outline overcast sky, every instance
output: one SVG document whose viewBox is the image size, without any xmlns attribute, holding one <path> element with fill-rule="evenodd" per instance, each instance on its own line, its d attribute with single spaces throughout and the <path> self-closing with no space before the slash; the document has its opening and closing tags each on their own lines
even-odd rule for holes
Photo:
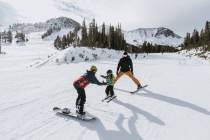
<svg viewBox="0 0 210 140">
<path fill-rule="evenodd" d="M 184 36 L 186 32 L 191 32 L 195 28 L 200 30 L 205 24 L 206 20 L 210 20 L 210 0 L 0 0 L 0 24 L 10 23 L 18 20 L 21 21 L 31 22 L 44 21 L 52 17 L 67 16 L 81 22 L 84 17 L 87 19 L 95 18 L 99 24 L 104 21 L 108 24 L 112 23 L 113 24 L 121 23 L 124 30 L 130 30 L 138 28 L 163 27 L 167 27 L 173 30 L 178 34 Z"/>
</svg>

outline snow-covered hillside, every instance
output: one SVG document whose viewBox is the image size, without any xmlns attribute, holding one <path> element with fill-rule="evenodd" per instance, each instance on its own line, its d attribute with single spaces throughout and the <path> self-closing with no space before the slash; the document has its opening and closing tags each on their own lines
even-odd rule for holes
<svg viewBox="0 0 210 140">
<path fill-rule="evenodd" d="M 144 84 L 150 85 L 146 89 L 139 91 L 136 95 L 131 95 L 128 91 L 133 91 L 136 87 L 128 77 L 122 77 L 115 85 L 115 93 L 118 98 L 109 104 L 100 102 L 105 95 L 105 86 L 90 85 L 86 88 L 87 100 L 85 107 L 87 112 L 97 117 L 96 121 L 90 122 L 85 122 L 75 119 L 56 116 L 52 110 L 53 106 L 68 107 L 74 111 L 77 94 L 72 84 L 75 80 L 94 64 L 98 69 L 96 76 L 102 81 L 100 75 L 105 74 L 108 69 L 112 69 L 115 72 L 117 64 L 122 52 L 116 53 L 107 49 L 105 53 L 115 57 L 105 58 L 95 61 L 81 62 L 71 63 L 60 65 L 54 63 L 56 59 L 61 60 L 66 56 L 72 56 L 84 51 L 87 56 L 91 56 L 95 51 L 100 54 L 102 50 L 91 51 L 90 49 L 78 48 L 70 48 L 61 52 L 54 50 L 51 41 L 43 41 L 40 37 L 41 33 L 37 32 L 29 35 L 29 42 L 24 46 L 17 46 L 14 44 L 10 46 L 3 46 L 2 50 L 7 53 L 4 55 L 0 55 L 0 134 L 0 140 L 55 140 L 59 139 L 64 140 L 145 140 L 209 140 L 210 136 L 210 101 L 209 103 L 210 81 L 210 63 L 201 59 L 191 58 L 176 54 L 152 54 L 145 57 L 142 53 L 135 59 L 133 59 L 135 76 Z"/>
<path fill-rule="evenodd" d="M 140 28 L 135 30 L 124 32 L 125 38 L 128 43 L 139 46 L 140 44 L 141 46 L 144 42 L 145 41 L 149 42 L 153 44 L 162 45 L 167 45 L 176 47 L 183 43 L 183 38 L 182 38 L 176 34 L 171 30 L 166 28 L 161 27 L 159 28 Z"/>
<path fill-rule="evenodd" d="M 35 23 L 34 24 L 30 23 L 24 24 L 26 23 L 21 23 L 13 24 L 10 29 L 13 31 L 17 31 L 21 32 L 20 31 L 24 33 L 28 33 L 40 31 L 45 31 L 50 28 L 54 27 L 58 27 L 62 29 L 71 29 L 80 28 L 80 24 L 72 19 L 65 17 L 57 17 L 59 18 L 54 18 L 50 19 L 45 22 Z M 62 30 L 61 32 L 63 32 Z"/>
<path fill-rule="evenodd" d="M 183 50 L 179 52 L 178 53 L 188 57 L 197 57 L 202 58 L 208 60 L 210 60 L 210 52 L 208 51 L 204 51 L 204 47 L 197 47 L 199 48 L 188 50 Z"/>
<path fill-rule="evenodd" d="M 123 31 L 124 36 L 127 43 L 137 46 L 143 45 L 144 41 L 145 41 L 149 42 L 153 44 L 162 45 L 167 45 L 177 47 L 183 43 L 183 38 L 176 34 L 171 30 L 166 28 L 161 27 L 159 28 L 140 28 L 135 30 L 127 31 Z M 77 22 L 69 18 L 65 17 L 60 17 L 58 18 L 54 18 L 50 19 L 45 22 L 41 23 L 29 24 L 14 24 L 11 28 L 11 30 L 16 31 L 20 31 L 26 33 L 41 31 L 45 31 L 50 28 L 53 27 L 59 27 L 63 30 L 56 32 L 47 38 L 47 40 L 53 40 L 58 36 L 56 35 L 62 36 L 66 34 L 75 29 L 79 29 L 81 25 Z M 106 34 L 110 33 L 109 32 L 109 26 L 106 25 L 105 28 Z M 78 33 L 78 35 L 81 39 L 81 28 Z M 102 29 L 100 25 L 98 29 L 100 33 Z"/>
</svg>

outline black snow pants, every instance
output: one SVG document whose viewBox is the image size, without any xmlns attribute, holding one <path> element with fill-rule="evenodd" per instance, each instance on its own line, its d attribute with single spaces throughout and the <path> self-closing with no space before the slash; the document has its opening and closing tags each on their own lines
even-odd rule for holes
<svg viewBox="0 0 210 140">
<path fill-rule="evenodd" d="M 76 100 L 76 106 L 79 111 L 79 112 L 83 112 L 85 101 L 86 103 L 86 96 L 84 88 L 78 87 L 74 85 L 74 86 L 77 91 L 78 96 Z"/>
<path fill-rule="evenodd" d="M 114 94 L 113 86 L 111 85 L 109 85 L 107 86 L 105 91 L 107 96 L 113 96 Z"/>
</svg>

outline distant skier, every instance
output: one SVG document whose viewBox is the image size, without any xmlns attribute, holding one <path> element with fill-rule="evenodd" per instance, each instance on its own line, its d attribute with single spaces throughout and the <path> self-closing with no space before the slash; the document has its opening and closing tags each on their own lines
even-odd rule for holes
<svg viewBox="0 0 210 140">
<path fill-rule="evenodd" d="M 107 73 L 107 75 L 106 76 L 102 75 L 101 76 L 101 77 L 106 79 L 107 85 L 105 92 L 107 97 L 105 98 L 109 97 L 113 97 L 114 95 L 114 89 L 113 91 L 114 85 L 114 78 L 115 78 L 112 72 L 112 70 L 108 70 Z"/>
<path fill-rule="evenodd" d="M 84 88 L 90 83 L 100 85 L 106 85 L 106 83 L 102 82 L 102 83 L 98 81 L 98 80 L 95 75 L 95 74 L 97 71 L 97 67 L 95 66 L 91 66 L 90 70 L 86 70 L 88 71 L 78 79 L 76 81 L 75 80 L 73 84 L 76 90 L 77 90 L 78 96 L 76 100 L 76 113 L 80 115 L 85 115 L 84 109 L 84 105 L 86 101 L 86 96 Z"/>
<path fill-rule="evenodd" d="M 124 52 L 123 55 L 118 64 L 116 73 L 117 75 L 116 80 L 115 78 L 115 82 L 122 76 L 125 74 L 126 75 L 133 80 L 133 82 L 137 85 L 137 89 L 140 89 L 142 86 L 138 80 L 138 79 L 135 78 L 133 74 L 133 64 L 131 59 L 127 52 Z"/>
</svg>

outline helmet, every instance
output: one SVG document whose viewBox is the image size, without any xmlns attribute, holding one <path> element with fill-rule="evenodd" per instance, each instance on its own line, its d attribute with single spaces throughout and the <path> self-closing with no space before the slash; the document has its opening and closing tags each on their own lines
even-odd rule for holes
<svg viewBox="0 0 210 140">
<path fill-rule="evenodd" d="M 107 70 L 107 74 L 112 74 L 112 70 L 108 69 L 110 70 Z"/>
<path fill-rule="evenodd" d="M 94 65 L 92 65 L 90 69 L 90 71 L 95 72 L 97 71 L 97 67 Z"/>
</svg>

